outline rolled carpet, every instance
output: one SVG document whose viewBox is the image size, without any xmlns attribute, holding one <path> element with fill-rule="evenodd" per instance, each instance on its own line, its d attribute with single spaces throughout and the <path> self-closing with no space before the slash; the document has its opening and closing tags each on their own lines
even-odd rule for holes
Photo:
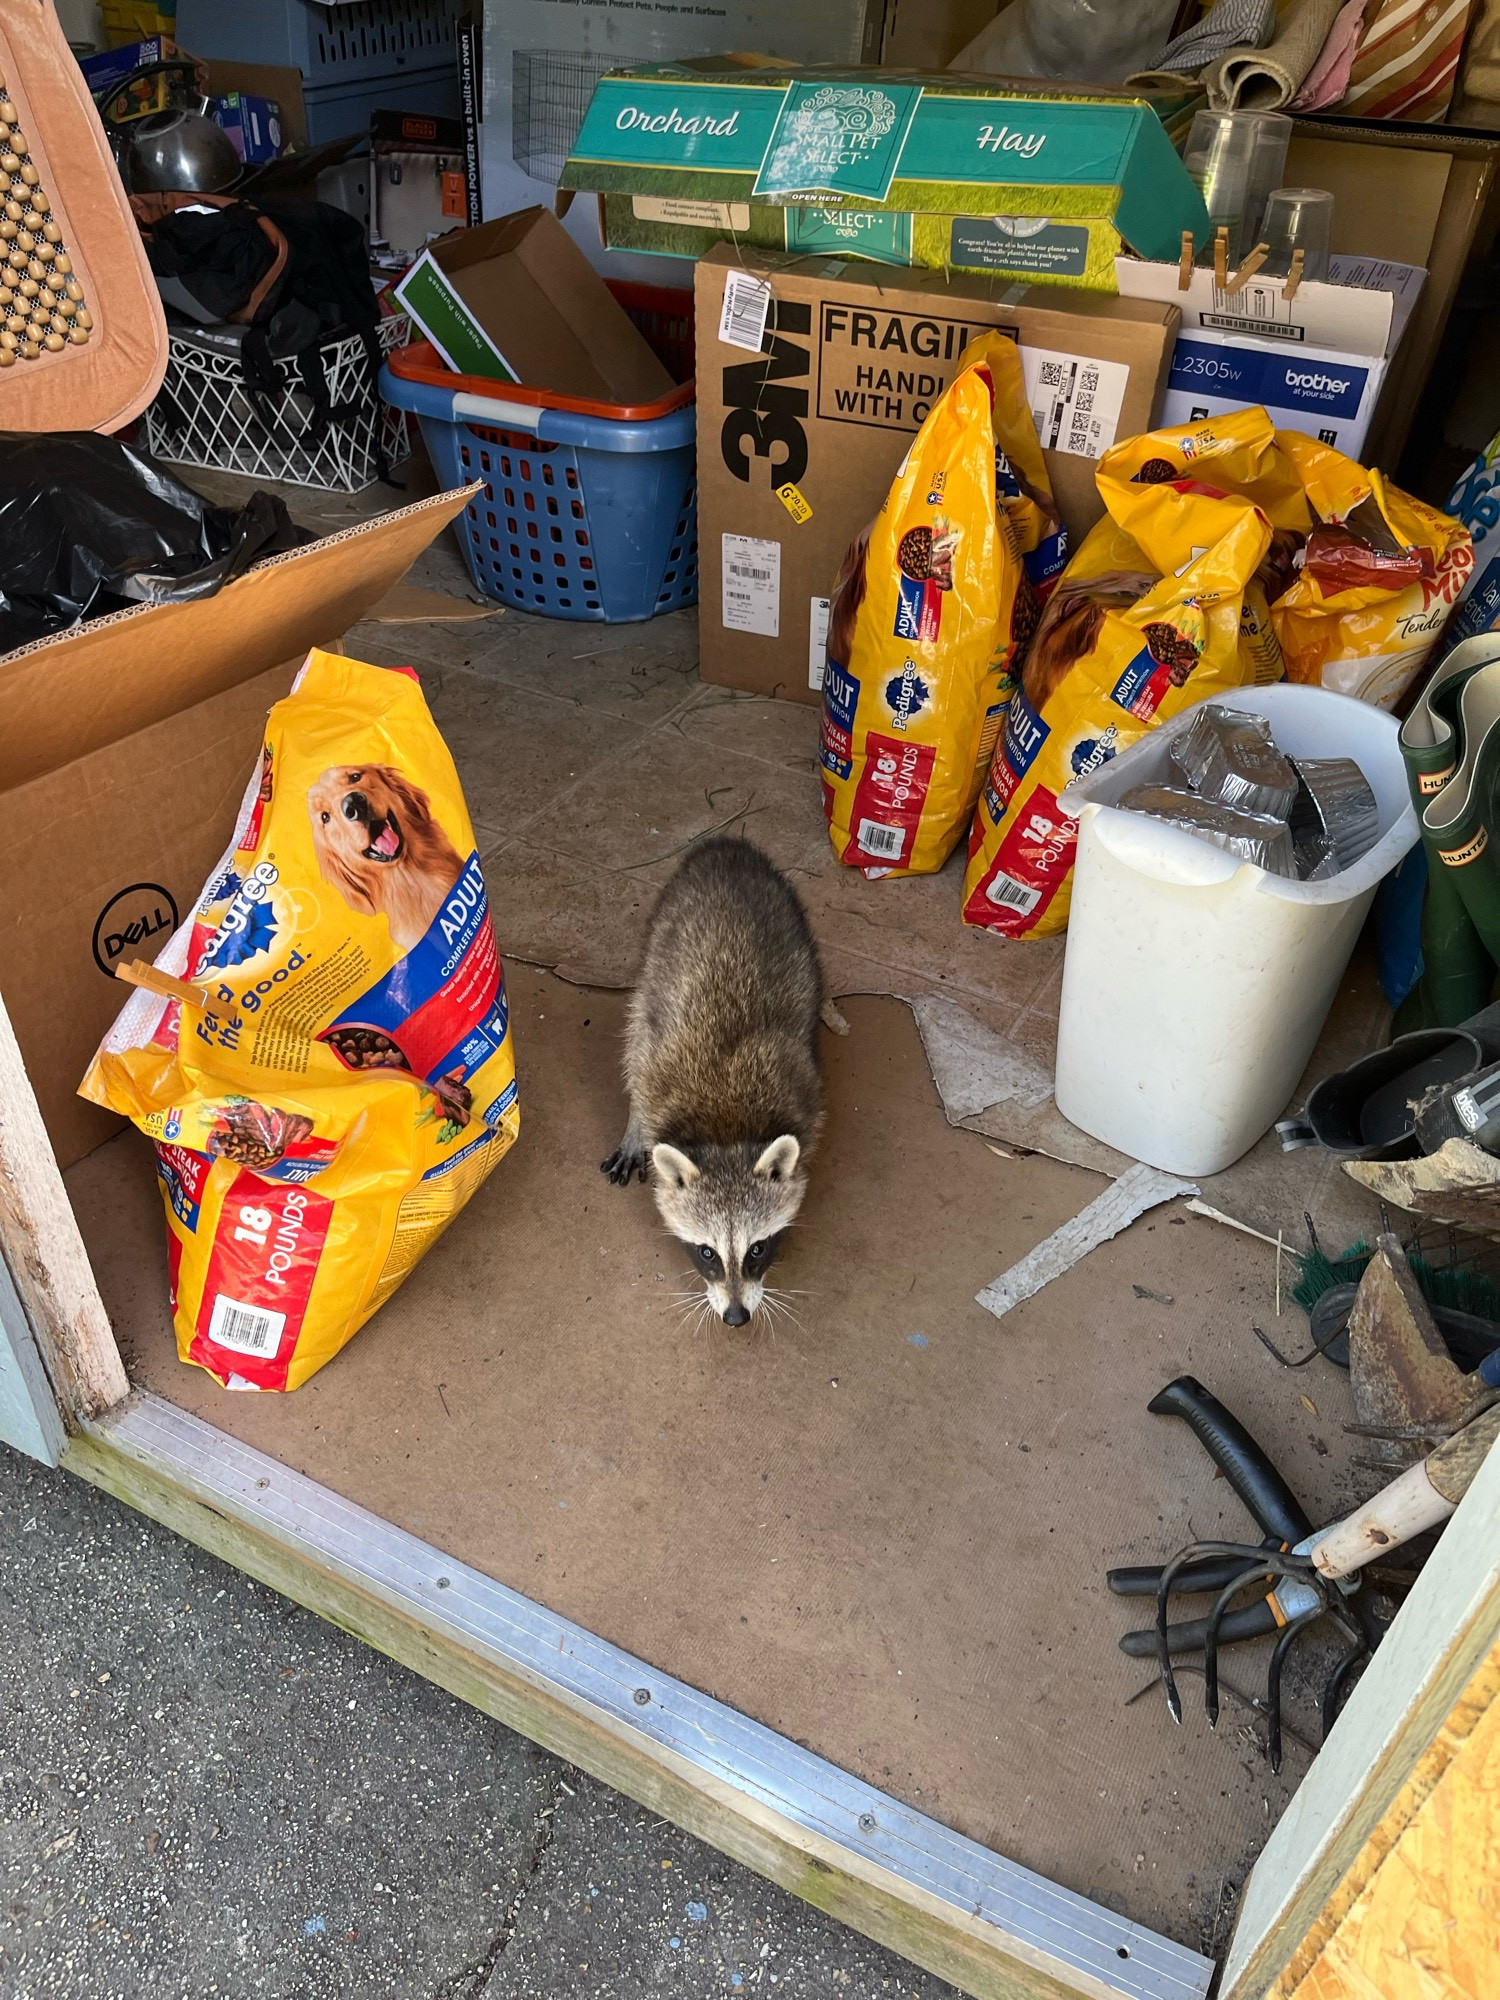
<svg viewBox="0 0 1500 2000">
<path fill-rule="evenodd" d="M 1344 0 L 1299 0 L 1283 14 L 1272 42 L 1263 49 L 1246 48 L 1231 50 L 1205 72 L 1201 79 L 1213 110 L 1276 110 L 1287 104 L 1298 90 L 1317 59 L 1344 4 Z"/>
</svg>

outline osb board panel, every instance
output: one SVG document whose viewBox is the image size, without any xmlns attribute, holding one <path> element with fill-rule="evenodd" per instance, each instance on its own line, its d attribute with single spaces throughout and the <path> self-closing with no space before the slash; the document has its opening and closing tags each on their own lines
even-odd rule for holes
<svg viewBox="0 0 1500 2000">
<path fill-rule="evenodd" d="M 826 1038 L 831 1117 L 805 1217 L 779 1275 L 800 1320 L 746 1336 L 689 1329 L 674 1301 L 686 1260 L 656 1224 L 647 1190 L 612 1191 L 596 1171 L 624 1119 L 616 1072 L 622 999 L 511 964 L 524 1122 L 520 1143 L 395 1299 L 323 1373 L 290 1399 L 229 1394 L 176 1361 L 165 1309 L 163 1231 L 144 1142 L 128 1133 L 70 1172 L 70 1191 L 135 1380 L 1011 1857 L 1197 1947 L 1223 1943 L 1223 1913 L 1307 1760 L 1293 1740 L 1282 1781 L 1271 1778 L 1245 1709 L 1230 1698 L 1217 1736 L 1206 1729 L 1188 1678 L 1186 1726 L 1173 1728 L 1142 1664 L 1117 1652 L 1117 1635 L 1147 1615 L 1103 1590 L 1106 1564 L 1157 1559 L 1192 1535 L 1248 1534 L 1248 1520 L 1182 1425 L 1145 1414 L 1146 1400 L 1176 1372 L 1193 1370 L 1262 1437 L 1315 1517 L 1331 1518 L 1367 1490 L 1348 1462 L 1346 1379 L 1324 1364 L 1286 1376 L 1252 1336 L 1255 1321 L 1290 1346 L 1306 1333 L 1296 1309 L 1275 1318 L 1274 1256 L 1261 1245 L 1165 1207 L 997 1323 L 972 1295 L 1098 1192 L 1097 1177 L 1044 1159 L 1008 1160 L 943 1120 L 908 1009 L 888 1000 L 849 1001 L 850 1035 Z M 1238 1648 L 1223 1664 L 1234 1687 L 1257 1687 L 1265 1661 Z"/>
<path fill-rule="evenodd" d="M 1456 2000 L 1488 2000 L 1500 1990 L 1500 1905 L 1495 1894 L 1500 1868 L 1500 1699 L 1495 1699 L 1496 1661 L 1479 1678 L 1487 1684 L 1488 1700 L 1468 1734 L 1455 1746 L 1445 1729 L 1422 1765 L 1442 1769 L 1435 1782 L 1421 1766 L 1407 1790 L 1432 1786 L 1304 1978 L 1279 1980 L 1274 1992 L 1294 2000 L 1431 2000 L 1438 1994 Z M 1466 1721 L 1472 1690 L 1454 1718 Z"/>
</svg>

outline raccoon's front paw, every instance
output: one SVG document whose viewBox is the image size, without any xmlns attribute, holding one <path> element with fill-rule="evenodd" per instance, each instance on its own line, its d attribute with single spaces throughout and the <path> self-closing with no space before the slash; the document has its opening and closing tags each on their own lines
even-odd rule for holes
<svg viewBox="0 0 1500 2000">
<path fill-rule="evenodd" d="M 647 1157 L 643 1148 L 627 1147 L 623 1142 L 601 1165 L 600 1169 L 614 1186 L 627 1186 L 635 1175 L 644 1183 L 647 1177 Z"/>
</svg>

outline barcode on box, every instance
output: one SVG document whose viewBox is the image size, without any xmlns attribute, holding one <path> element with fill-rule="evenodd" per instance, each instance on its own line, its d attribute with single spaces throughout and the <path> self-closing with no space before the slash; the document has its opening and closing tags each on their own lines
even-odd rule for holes
<svg viewBox="0 0 1500 2000">
<path fill-rule="evenodd" d="M 906 830 L 902 827 L 893 827 L 867 819 L 860 819 L 856 837 L 858 846 L 865 852 L 890 860 L 899 860 L 903 852 Z"/>
<path fill-rule="evenodd" d="M 233 1299 L 221 1293 L 216 1294 L 207 1337 L 220 1346 L 233 1351 L 265 1358 L 276 1355 L 286 1322 L 286 1315 Z"/>
<path fill-rule="evenodd" d="M 778 638 L 779 620 L 781 544 L 771 539 L 725 534 L 722 538 L 721 618 L 725 629 Z"/>
<path fill-rule="evenodd" d="M 987 897 L 993 904 L 1014 909 L 1024 915 L 1028 915 L 1035 909 L 1041 898 L 1041 890 L 1022 883 L 1002 872 L 997 874 L 987 886 L 985 892 Z"/>
<path fill-rule="evenodd" d="M 769 283 L 738 270 L 729 272 L 726 278 L 719 328 L 719 341 L 758 353 L 762 348 L 772 295 Z"/>
</svg>

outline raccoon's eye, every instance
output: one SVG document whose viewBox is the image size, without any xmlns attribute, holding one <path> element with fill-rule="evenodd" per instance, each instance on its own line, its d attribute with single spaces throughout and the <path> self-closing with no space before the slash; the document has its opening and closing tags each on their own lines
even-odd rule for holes
<svg viewBox="0 0 1500 2000">
<path fill-rule="evenodd" d="M 758 1260 L 765 1254 L 766 1244 L 762 1241 L 756 1241 L 750 1245 L 747 1255 L 749 1259 Z"/>
<path fill-rule="evenodd" d="M 699 1245 L 696 1253 L 701 1262 L 706 1266 L 711 1266 L 715 1259 L 716 1254 L 712 1246 L 706 1245 Z"/>
</svg>

